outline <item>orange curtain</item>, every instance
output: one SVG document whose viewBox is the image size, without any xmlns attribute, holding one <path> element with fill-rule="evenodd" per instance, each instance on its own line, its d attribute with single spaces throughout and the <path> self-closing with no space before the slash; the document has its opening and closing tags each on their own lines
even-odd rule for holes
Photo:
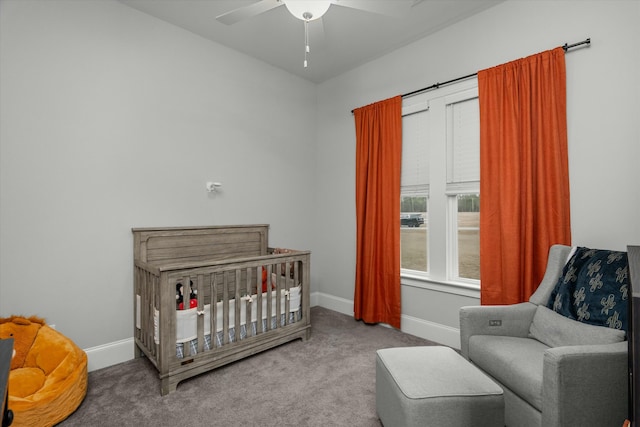
<svg viewBox="0 0 640 427">
<path fill-rule="evenodd" d="M 566 82 L 564 52 L 561 47 L 542 53 L 478 72 L 480 115 L 480 180 L 481 202 L 480 225 L 481 277 L 481 304 L 512 304 L 526 301 L 535 290 L 544 275 L 549 247 L 555 243 L 571 245 L 566 115 Z"/>
<path fill-rule="evenodd" d="M 363 107 L 354 110 L 356 130 L 356 212 L 357 230 L 356 277 L 354 303 L 354 318 L 370 323 L 383 322 L 400 329 L 401 304 L 400 299 L 400 179 L 402 148 L 402 98 L 399 96 Z"/>
</svg>

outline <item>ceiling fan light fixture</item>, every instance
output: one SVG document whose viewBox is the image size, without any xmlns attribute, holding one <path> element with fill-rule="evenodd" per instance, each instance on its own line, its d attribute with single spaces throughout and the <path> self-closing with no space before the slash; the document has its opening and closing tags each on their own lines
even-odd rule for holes
<svg viewBox="0 0 640 427">
<path fill-rule="evenodd" d="M 325 1 L 317 0 L 283 0 L 283 2 L 289 11 L 294 17 L 307 22 L 321 18 L 328 10 L 332 2 L 329 0 Z"/>
</svg>

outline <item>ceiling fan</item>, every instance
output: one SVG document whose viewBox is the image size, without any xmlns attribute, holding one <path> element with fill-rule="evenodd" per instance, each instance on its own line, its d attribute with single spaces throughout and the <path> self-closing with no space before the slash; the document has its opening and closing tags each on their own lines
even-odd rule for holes
<svg viewBox="0 0 640 427">
<path fill-rule="evenodd" d="M 309 22 L 321 19 L 331 5 L 335 5 L 360 10 L 367 12 L 391 16 L 402 16 L 408 13 L 409 9 L 416 4 L 425 0 L 261 0 L 249 5 L 229 11 L 216 17 L 219 22 L 230 25 L 234 24 L 284 5 L 294 17 L 303 21 L 305 26 L 305 49 L 304 68 L 308 65 L 307 57 L 310 51 L 309 44 L 309 32 L 308 28 Z"/>
</svg>

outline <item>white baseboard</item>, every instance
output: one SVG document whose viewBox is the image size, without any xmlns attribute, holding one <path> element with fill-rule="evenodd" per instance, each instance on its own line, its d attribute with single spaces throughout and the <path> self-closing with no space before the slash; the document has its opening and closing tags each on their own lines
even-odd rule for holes
<svg viewBox="0 0 640 427">
<path fill-rule="evenodd" d="M 134 358 L 134 339 L 131 338 L 126 339 L 106 344 L 90 348 L 84 350 L 88 357 L 88 370 L 89 372 L 128 361 Z"/>
<path fill-rule="evenodd" d="M 401 315 L 401 330 L 406 333 L 457 349 L 460 349 L 460 334 L 459 329 L 455 328 L 407 315 Z"/>
<path fill-rule="evenodd" d="M 353 307 L 353 300 L 349 300 L 331 295 L 319 292 L 311 293 L 311 299 L 312 301 L 311 306 L 319 306 L 344 314 L 351 316 L 354 314 Z"/>
<path fill-rule="evenodd" d="M 459 330 L 455 328 L 406 315 L 401 315 L 401 331 L 410 334 L 458 349 L 460 348 Z M 88 357 L 88 372 L 125 362 L 134 358 L 134 338 L 129 338 L 114 342 L 90 348 L 84 350 Z M 313 292 L 310 296 L 310 305 L 323 307 L 346 315 L 353 316 L 353 301 L 320 292 Z"/>
<path fill-rule="evenodd" d="M 401 329 L 403 332 L 458 349 L 460 348 L 460 338 L 459 329 L 455 328 L 407 315 L 401 315 Z M 319 306 L 351 316 L 353 316 L 353 300 L 349 300 L 320 292 L 316 292 L 311 295 L 312 302 L 312 306 Z"/>
</svg>

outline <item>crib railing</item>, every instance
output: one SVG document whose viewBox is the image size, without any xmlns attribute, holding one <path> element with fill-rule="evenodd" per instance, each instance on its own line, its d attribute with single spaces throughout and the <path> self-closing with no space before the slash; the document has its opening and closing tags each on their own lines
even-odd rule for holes
<svg viewBox="0 0 640 427">
<path fill-rule="evenodd" d="M 135 261 L 134 278 L 136 327 L 134 333 L 137 346 L 158 368 L 161 378 L 170 377 L 174 382 L 170 385 L 163 380 L 163 394 L 180 381 L 182 371 L 195 369 L 205 371 L 273 346 L 276 341 L 285 342 L 291 339 L 288 335 L 303 332 L 300 336 L 306 340 L 310 329 L 309 308 L 309 252 L 293 252 L 231 260 L 208 262 L 204 261 L 159 265 Z M 176 305 L 176 289 L 181 285 L 183 290 L 182 299 L 184 310 L 179 310 Z M 216 352 L 215 359 L 209 356 Z M 185 378 L 194 375 L 191 371 Z"/>
<path fill-rule="evenodd" d="M 193 290 L 194 300 L 185 295 L 183 306 L 195 307 L 176 311 L 176 329 L 177 357 L 182 358 L 251 337 L 294 322 L 301 308 L 300 289 L 297 278 L 298 263 L 293 263 L 291 270 L 294 274 L 290 277 L 278 276 L 270 271 L 272 265 L 253 268 L 229 270 L 212 274 L 199 274 L 194 277 L 178 276 L 169 278 L 169 288 L 181 286 L 185 283 L 194 283 Z M 261 285 L 260 280 L 261 276 L 274 278 Z M 282 286 L 277 285 L 278 278 L 282 281 Z"/>
</svg>

